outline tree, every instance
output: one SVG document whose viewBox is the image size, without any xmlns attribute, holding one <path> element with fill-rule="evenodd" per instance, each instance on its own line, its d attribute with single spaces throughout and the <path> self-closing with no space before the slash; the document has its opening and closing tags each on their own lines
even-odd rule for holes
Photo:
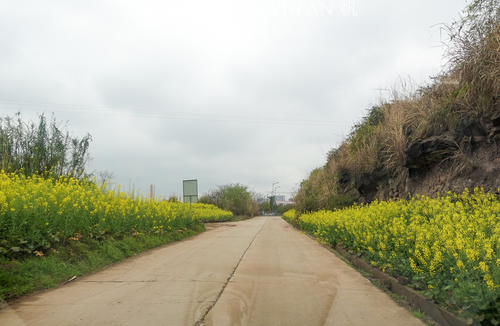
<svg viewBox="0 0 500 326">
<path fill-rule="evenodd" d="M 261 202 L 259 206 L 260 211 L 266 213 L 270 213 L 271 211 L 270 201 L 268 200 Z"/>
<path fill-rule="evenodd" d="M 236 216 L 240 215 L 253 216 L 257 214 L 259 210 L 258 204 L 253 200 L 252 196 L 247 187 L 239 184 L 231 184 L 229 185 L 219 186 L 218 189 L 212 191 L 200 198 L 199 202 L 209 204 L 213 204 L 223 209 L 231 211 Z"/>
</svg>

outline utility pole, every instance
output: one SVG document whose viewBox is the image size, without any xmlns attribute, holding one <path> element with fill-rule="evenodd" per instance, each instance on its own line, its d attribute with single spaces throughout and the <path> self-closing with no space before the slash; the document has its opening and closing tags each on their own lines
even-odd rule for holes
<svg viewBox="0 0 500 326">
<path fill-rule="evenodd" d="M 272 196 L 275 196 L 276 189 L 279 187 L 279 182 L 274 182 L 272 185 Z M 277 186 L 276 188 L 275 190 L 275 186 Z"/>
<path fill-rule="evenodd" d="M 150 184 L 150 198 L 152 201 L 155 195 L 155 186 L 154 184 Z"/>
<path fill-rule="evenodd" d="M 276 201 L 276 191 L 278 187 L 279 189 L 279 182 L 274 182 L 272 185 L 272 187 L 270 199 L 271 213 L 273 214 L 275 213 Z"/>
</svg>

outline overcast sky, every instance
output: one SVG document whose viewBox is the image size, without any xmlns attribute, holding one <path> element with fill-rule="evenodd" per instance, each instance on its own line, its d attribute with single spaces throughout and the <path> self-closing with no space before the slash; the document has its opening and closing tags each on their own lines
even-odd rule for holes
<svg viewBox="0 0 500 326">
<path fill-rule="evenodd" d="M 369 107 L 388 95 L 387 89 L 397 84 L 398 79 L 411 77 L 417 84 L 426 83 L 444 64 L 442 43 L 446 38 L 441 32 L 439 24 L 452 22 L 467 2 L 460 0 L 381 1 L 365 0 L 260 0 L 104 1 L 46 1 L 2 0 L 0 4 L 0 116 L 21 112 L 24 118 L 32 119 L 41 113 L 54 113 L 58 121 L 68 121 L 68 128 L 78 135 L 90 133 L 92 137 L 90 170 L 110 171 L 126 190 L 130 183 L 145 193 L 153 182 L 158 195 L 182 194 L 182 179 L 198 178 L 201 193 L 227 183 L 241 183 L 262 194 L 270 192 L 272 182 L 279 182 L 281 193 L 293 192 L 312 169 L 325 163 L 327 151 L 339 144 Z"/>
</svg>

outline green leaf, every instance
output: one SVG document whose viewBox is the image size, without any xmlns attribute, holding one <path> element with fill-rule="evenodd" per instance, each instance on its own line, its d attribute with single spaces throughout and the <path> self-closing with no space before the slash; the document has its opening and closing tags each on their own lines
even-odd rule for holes
<svg viewBox="0 0 500 326">
<path fill-rule="evenodd" d="M 453 285 L 448 285 L 444 287 L 443 286 L 443 290 L 447 291 L 445 290 L 449 290 L 454 287 L 453 286 Z"/>
</svg>

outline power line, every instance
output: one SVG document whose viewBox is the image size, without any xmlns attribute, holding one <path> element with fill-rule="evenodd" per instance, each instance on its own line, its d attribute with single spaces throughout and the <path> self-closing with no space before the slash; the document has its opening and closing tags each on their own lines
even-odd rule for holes
<svg viewBox="0 0 500 326">
<path fill-rule="evenodd" d="M 170 120 L 187 120 L 200 121 L 223 122 L 234 122 L 264 124 L 291 125 L 318 126 L 332 127 L 338 125 L 338 122 L 330 121 L 303 119 L 298 118 L 292 119 L 275 118 L 273 119 L 257 119 L 254 117 L 248 116 L 220 115 L 192 112 L 170 111 L 163 113 L 145 113 L 138 110 L 134 111 L 128 110 L 124 112 L 111 109 L 107 107 L 91 107 L 72 104 L 50 103 L 39 103 L 24 101 L 17 101 L 0 99 L 0 104 L 11 106 L 16 106 L 40 108 L 53 112 L 89 114 L 105 114 L 129 116 L 139 116 L 147 118 Z M 72 107 L 76 109 L 50 109 L 47 107 Z"/>
</svg>

